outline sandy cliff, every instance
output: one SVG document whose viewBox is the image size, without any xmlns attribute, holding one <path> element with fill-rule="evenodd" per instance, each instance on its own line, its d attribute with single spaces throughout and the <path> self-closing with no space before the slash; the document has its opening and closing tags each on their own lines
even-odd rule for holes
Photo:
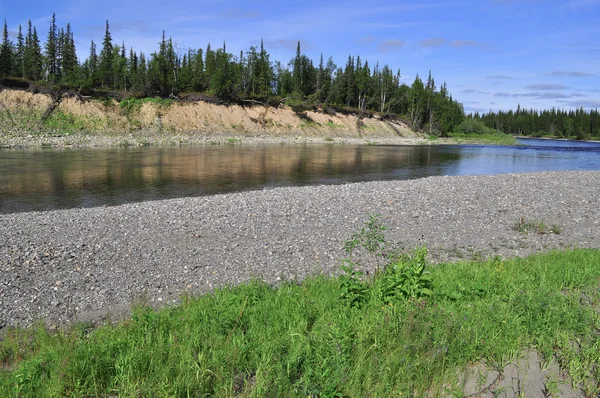
<svg viewBox="0 0 600 398">
<path fill-rule="evenodd" d="M 325 112 L 321 110 L 297 112 L 285 105 L 274 107 L 256 104 L 247 106 L 233 105 L 218 105 L 201 101 L 193 102 L 175 102 L 169 106 L 150 102 L 128 108 L 122 107 L 114 100 L 103 101 L 92 99 L 85 100 L 75 97 L 63 98 L 49 118 L 57 118 L 77 126 L 78 131 L 89 134 L 118 134 L 123 133 L 137 135 L 150 132 L 191 135 L 268 136 L 278 137 L 283 136 L 364 138 L 415 138 L 420 137 L 401 121 L 382 120 L 379 116 L 359 118 L 357 114 L 344 114 L 333 111 Z M 35 94 L 25 91 L 3 90 L 0 94 L 0 118 L 4 117 L 0 129 L 3 135 L 20 135 L 27 134 L 29 130 L 40 130 L 47 134 L 48 123 L 43 125 L 38 122 L 54 101 L 48 94 Z M 50 126 L 54 133 L 61 134 L 60 122 Z"/>
</svg>

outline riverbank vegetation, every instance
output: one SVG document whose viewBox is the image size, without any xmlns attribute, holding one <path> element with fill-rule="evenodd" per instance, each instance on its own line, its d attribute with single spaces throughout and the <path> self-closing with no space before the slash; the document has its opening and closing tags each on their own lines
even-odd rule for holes
<svg viewBox="0 0 600 398">
<path fill-rule="evenodd" d="M 87 58 L 78 60 L 75 36 L 69 23 L 60 28 L 53 14 L 45 43 L 41 42 L 37 29 L 30 20 L 26 28 L 19 26 L 16 40 L 11 40 L 5 20 L 0 51 L 0 89 L 4 87 L 49 94 L 53 100 L 34 130 L 43 130 L 46 121 L 64 95 L 74 96 L 82 101 L 92 98 L 107 104 L 117 100 L 125 110 L 144 101 L 157 103 L 163 101 L 191 102 L 202 101 L 224 105 L 237 104 L 245 107 L 259 104 L 267 106 L 289 105 L 298 115 L 306 116 L 306 110 L 333 114 L 340 113 L 357 115 L 359 119 L 376 115 L 384 120 L 397 120 L 417 131 L 433 137 L 454 137 L 459 142 L 495 143 L 510 144 L 510 139 L 502 138 L 497 134 L 479 133 L 463 130 L 464 119 L 480 121 L 487 127 L 507 135 L 544 136 L 582 140 L 600 138 L 600 115 L 597 110 L 524 110 L 491 112 L 484 114 L 465 115 L 461 104 L 452 97 L 445 83 L 437 84 L 430 70 L 426 80 L 417 75 L 410 85 L 402 83 L 400 70 L 395 67 L 370 63 L 358 55 L 350 55 L 344 63 L 336 64 L 332 58 L 321 55 L 317 62 L 302 53 L 299 41 L 296 54 L 288 63 L 272 60 L 263 42 L 237 54 L 227 52 L 226 43 L 216 49 L 210 43 L 204 48 L 179 49 L 164 31 L 156 52 L 147 54 L 113 41 L 108 21 L 101 43 L 91 41 Z"/>
<path fill-rule="evenodd" d="M 513 135 L 506 134 L 498 130 L 486 126 L 482 121 L 475 119 L 466 119 L 457 126 L 454 132 L 450 133 L 449 136 L 458 143 L 477 143 L 499 145 L 515 145 L 517 141 Z"/>
<path fill-rule="evenodd" d="M 42 46 L 36 27 L 29 22 L 24 30 L 20 25 L 15 43 L 9 38 L 6 23 L 0 48 L 0 84 L 11 88 L 32 90 L 36 92 L 52 92 L 68 89 L 99 98 L 109 96 L 119 101 L 132 97 L 170 97 L 174 99 L 204 100 L 241 103 L 249 106 L 254 103 L 273 104 L 285 103 L 298 112 L 322 107 L 326 112 L 348 112 L 360 115 L 376 112 L 387 118 L 399 118 L 416 130 L 424 130 L 430 134 L 445 135 L 453 130 L 464 118 L 463 106 L 453 99 L 445 83 L 437 85 L 430 71 L 426 81 L 417 76 L 411 85 L 402 84 L 400 70 L 387 65 L 372 64 L 358 55 L 350 55 L 344 64 L 338 66 L 332 58 L 321 57 L 317 62 L 303 54 L 299 42 L 296 54 L 287 64 L 272 60 L 263 43 L 236 54 L 227 53 L 226 43 L 216 49 L 209 43 L 205 49 L 176 50 L 173 40 L 164 33 L 155 52 L 146 54 L 113 42 L 108 21 L 101 45 L 91 41 L 88 58 L 80 62 L 77 56 L 74 34 L 69 24 L 64 28 L 58 26 L 53 14 L 46 41 Z"/>
<path fill-rule="evenodd" d="M 600 250 L 556 251 L 524 258 L 492 260 L 427 266 L 422 248 L 409 255 L 397 256 L 382 252 L 376 234 L 357 243 L 372 247 L 388 264 L 373 276 L 364 277 L 352 263 L 347 263 L 342 277 L 315 276 L 300 283 L 284 283 L 273 287 L 260 282 L 218 289 L 202 297 L 183 297 L 181 306 L 156 310 L 140 303 L 129 320 L 96 328 L 84 323 L 68 329 L 50 332 L 41 325 L 31 329 L 5 329 L 0 344 L 0 395 L 5 396 L 129 396 L 133 395 L 186 396 L 210 395 L 225 396 L 410 396 L 463 395 L 466 373 L 476 364 L 485 363 L 490 371 L 500 371 L 526 349 L 537 350 L 545 365 L 558 364 L 570 382 L 558 377 L 547 381 L 548 391 L 558 391 L 557 383 L 571 382 L 588 396 L 598 395 L 600 346 L 597 340 L 600 268 Z"/>
<path fill-rule="evenodd" d="M 469 115 L 468 119 L 482 122 L 489 128 L 495 129 L 509 135 L 574 139 L 581 140 L 600 139 L 600 113 L 597 109 L 586 111 L 582 108 L 574 110 L 553 109 L 540 111 L 532 109 L 528 110 L 518 107 L 516 111 L 502 111 L 479 114 Z"/>
</svg>

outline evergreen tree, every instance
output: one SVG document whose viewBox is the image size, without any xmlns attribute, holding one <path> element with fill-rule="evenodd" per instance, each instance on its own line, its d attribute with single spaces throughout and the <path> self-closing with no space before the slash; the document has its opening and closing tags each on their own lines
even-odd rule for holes
<svg viewBox="0 0 600 398">
<path fill-rule="evenodd" d="M 25 78 L 25 65 L 24 61 L 25 49 L 25 43 L 21 25 L 19 23 L 18 30 L 17 43 L 16 47 L 14 67 L 13 69 L 14 75 L 21 78 Z"/>
<path fill-rule="evenodd" d="M 32 26 L 30 19 L 28 22 L 28 31 L 25 40 L 24 58 L 23 63 L 24 61 L 25 78 L 35 81 L 41 80 L 42 76 L 44 58 L 43 58 L 39 39 L 38 37 L 36 28 Z"/>
<path fill-rule="evenodd" d="M 71 29 L 70 23 L 68 23 L 64 35 L 64 42 L 62 46 L 62 61 L 62 69 L 63 81 L 69 84 L 73 84 L 77 81 L 78 62 L 77 58 L 75 45 L 74 40 L 73 33 Z"/>
<path fill-rule="evenodd" d="M 2 43 L 0 47 L 0 77 L 12 76 L 13 54 L 12 44 L 9 39 L 6 18 L 4 24 L 2 40 Z"/>
<path fill-rule="evenodd" d="M 99 65 L 99 80 L 102 86 L 109 88 L 113 86 L 114 80 L 113 63 L 114 57 L 112 40 L 109 29 L 109 23 L 107 19 L 106 23 L 105 36 L 104 35 L 103 46 L 100 54 Z"/>
<path fill-rule="evenodd" d="M 302 77 L 303 79 L 302 66 L 302 57 L 301 50 L 300 41 L 298 41 L 297 46 L 296 55 L 293 61 L 293 69 L 292 73 L 293 77 L 293 83 L 294 91 L 299 92 L 297 93 L 302 93 L 303 84 Z"/>
<path fill-rule="evenodd" d="M 136 52 L 134 52 L 132 47 L 130 47 L 128 67 L 128 74 L 130 79 L 131 89 L 134 90 L 140 90 L 141 88 L 139 83 L 138 70 L 138 57 Z"/>
<path fill-rule="evenodd" d="M 148 74 L 147 69 L 147 64 L 145 54 L 142 52 L 139 57 L 139 62 L 137 78 L 138 78 L 137 82 L 137 86 L 143 93 L 149 94 Z"/>
<path fill-rule="evenodd" d="M 101 84 L 101 80 L 99 68 L 99 59 L 97 53 L 97 49 L 96 45 L 92 39 L 90 47 L 90 54 L 87 60 L 88 64 L 87 80 L 88 80 L 90 86 L 94 87 Z"/>
<path fill-rule="evenodd" d="M 208 43 L 206 51 L 205 60 L 205 80 L 204 85 L 207 89 L 211 88 L 213 76 L 215 72 L 216 65 L 216 61 L 215 52 L 211 49 L 211 45 L 212 44 Z"/>
<path fill-rule="evenodd" d="M 56 23 L 56 16 L 53 12 L 48 35 L 45 46 L 45 66 L 44 64 L 45 72 L 45 80 L 47 81 L 56 82 L 58 77 L 58 62 L 57 58 L 58 44 L 58 33 Z"/>
</svg>

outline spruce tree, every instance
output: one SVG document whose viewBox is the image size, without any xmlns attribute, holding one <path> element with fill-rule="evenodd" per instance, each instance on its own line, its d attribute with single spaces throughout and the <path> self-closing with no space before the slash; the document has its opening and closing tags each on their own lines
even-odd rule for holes
<svg viewBox="0 0 600 398">
<path fill-rule="evenodd" d="M 6 18 L 4 24 L 2 40 L 2 43 L 0 47 L 0 77 L 7 77 L 12 75 L 13 54 L 12 53 L 12 44 L 9 39 Z"/>
<path fill-rule="evenodd" d="M 62 57 L 63 79 L 66 83 L 73 84 L 75 83 L 78 66 L 78 62 L 76 54 L 76 51 L 73 34 L 70 24 L 68 22 L 64 36 L 64 42 L 62 50 Z"/>
<path fill-rule="evenodd" d="M 18 25 L 18 32 L 16 49 L 14 67 L 13 74 L 18 77 L 25 78 L 24 56 L 25 50 L 25 45 L 24 38 L 21 25 Z"/>
<path fill-rule="evenodd" d="M 50 27 L 47 39 L 45 46 L 45 57 L 44 61 L 45 67 L 45 74 L 46 81 L 50 81 L 55 82 L 58 74 L 57 53 L 58 39 L 58 35 L 56 23 L 56 18 L 55 13 L 53 13 L 50 25 Z"/>
<path fill-rule="evenodd" d="M 25 63 L 26 78 L 30 80 L 37 81 L 42 80 L 44 58 L 42 54 L 39 38 L 35 26 L 32 30 L 31 20 L 28 23 L 28 34 L 26 38 L 24 63 Z"/>
<path fill-rule="evenodd" d="M 113 71 L 113 49 L 112 40 L 109 29 L 109 23 L 107 19 L 106 24 L 105 35 L 103 41 L 103 46 L 100 54 L 99 65 L 99 79 L 102 86 L 107 88 L 111 88 L 113 84 L 114 80 Z"/>
<path fill-rule="evenodd" d="M 99 66 L 99 61 L 97 53 L 97 48 L 95 43 L 92 39 L 90 47 L 90 54 L 87 60 L 88 67 L 87 76 L 87 81 L 90 86 L 94 87 L 98 85 L 100 81 Z"/>
<path fill-rule="evenodd" d="M 293 61 L 293 72 L 292 70 L 294 91 L 299 92 L 297 93 L 302 93 L 303 84 L 302 77 L 303 79 L 302 66 L 302 58 L 300 41 L 298 41 L 296 51 L 296 55 Z"/>
</svg>

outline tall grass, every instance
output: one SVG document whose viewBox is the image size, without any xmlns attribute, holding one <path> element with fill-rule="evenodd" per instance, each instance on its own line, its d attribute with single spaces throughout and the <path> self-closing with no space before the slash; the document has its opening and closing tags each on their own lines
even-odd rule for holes
<svg viewBox="0 0 600 398">
<path fill-rule="evenodd" d="M 257 281 L 244 285 L 219 289 L 201 297 L 184 297 L 181 306 L 156 311 L 143 306 L 135 308 L 130 319 L 122 323 L 94 328 L 82 323 L 69 330 L 49 332 L 43 327 L 5 330 L 0 346 L 0 396 L 235 396 L 352 396 L 411 396 L 461 393 L 458 375 L 470 364 L 482 360 L 499 368 L 525 348 L 535 348 L 547 359 L 555 358 L 576 382 L 587 380 L 593 391 L 600 377 L 597 365 L 600 358 L 600 344 L 597 339 L 600 268 L 600 250 L 575 250 L 537 255 L 521 259 L 445 264 L 429 268 L 432 295 L 403 301 L 383 302 L 373 294 L 385 271 L 372 279 L 358 280 L 367 298 L 362 306 L 350 306 L 341 296 L 341 279 L 316 275 L 300 284 L 286 283 L 273 287 Z"/>
</svg>

